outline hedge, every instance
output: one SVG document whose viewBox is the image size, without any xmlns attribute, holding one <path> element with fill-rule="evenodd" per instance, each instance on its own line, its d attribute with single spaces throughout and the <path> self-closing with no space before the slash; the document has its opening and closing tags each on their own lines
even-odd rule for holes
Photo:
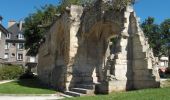
<svg viewBox="0 0 170 100">
<path fill-rule="evenodd" d="M 24 72 L 24 68 L 20 66 L 10 65 L 2 65 L 4 66 L 0 66 L 0 80 L 5 80 L 18 79 Z"/>
</svg>

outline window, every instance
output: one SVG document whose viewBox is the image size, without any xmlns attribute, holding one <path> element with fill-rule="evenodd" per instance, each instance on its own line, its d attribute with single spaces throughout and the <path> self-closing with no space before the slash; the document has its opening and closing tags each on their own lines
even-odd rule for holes
<svg viewBox="0 0 170 100">
<path fill-rule="evenodd" d="M 9 58 L 9 54 L 7 53 L 5 53 L 4 58 L 7 59 Z"/>
<path fill-rule="evenodd" d="M 10 43 L 5 43 L 5 49 L 9 49 L 10 45 Z"/>
<path fill-rule="evenodd" d="M 17 56 L 17 60 L 18 60 L 22 61 L 23 59 L 23 54 L 22 53 L 18 53 Z"/>
<path fill-rule="evenodd" d="M 24 39 L 24 35 L 21 33 L 18 34 L 18 39 Z"/>
<path fill-rule="evenodd" d="M 6 36 L 6 39 L 10 39 L 10 34 L 9 32 Z"/>
<path fill-rule="evenodd" d="M 22 50 L 23 48 L 24 50 L 24 44 L 22 43 L 18 43 L 18 49 Z"/>
</svg>

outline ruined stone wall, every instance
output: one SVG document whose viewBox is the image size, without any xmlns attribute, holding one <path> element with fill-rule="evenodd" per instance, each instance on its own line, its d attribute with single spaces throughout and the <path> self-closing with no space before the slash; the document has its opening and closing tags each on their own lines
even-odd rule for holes
<svg viewBox="0 0 170 100">
<path fill-rule="evenodd" d="M 99 86 L 99 91 L 101 92 L 105 91 L 109 92 L 116 91 L 122 91 L 135 89 L 152 88 L 158 87 L 160 86 L 159 77 L 157 66 L 157 62 L 154 56 L 152 51 L 149 47 L 149 45 L 147 39 L 142 31 L 137 20 L 137 18 L 133 9 L 131 6 L 128 6 L 124 13 L 124 18 L 127 22 L 124 22 L 124 29 L 123 29 L 115 47 L 116 50 L 110 55 L 116 55 L 109 61 L 108 59 L 108 62 L 112 62 L 111 68 L 109 69 L 113 72 L 108 75 L 109 79 L 109 81 L 108 82 L 104 82 L 100 85 Z"/>
<path fill-rule="evenodd" d="M 69 56 L 68 51 L 69 51 L 68 46 L 69 48 L 70 38 L 69 31 L 70 23 L 68 19 L 68 15 L 67 13 L 63 15 L 52 25 L 52 26 L 48 32 L 47 36 L 46 37 L 46 42 L 42 44 L 39 50 L 38 68 L 38 74 L 41 80 L 45 83 L 49 85 L 54 87 L 59 90 L 64 90 L 65 88 L 65 80 L 66 68 L 67 60 Z"/>
<path fill-rule="evenodd" d="M 109 9 L 103 11 L 99 2 L 92 7 L 88 8 L 84 8 L 80 6 L 72 5 L 67 12 L 60 17 L 52 26 L 47 34 L 45 43 L 42 44 L 39 50 L 39 55 L 38 74 L 41 80 L 48 84 L 53 86 L 60 90 L 68 90 L 73 87 L 80 84 L 89 84 L 98 83 L 96 86 L 96 91 L 101 93 L 105 93 L 115 91 L 123 91 L 133 89 L 138 89 L 152 87 L 159 87 L 159 79 L 158 72 L 156 69 L 156 62 L 152 52 L 149 48 L 148 44 L 145 40 L 145 38 L 138 24 L 137 19 L 134 12 L 132 8 L 130 7 L 120 12 L 117 12 Z M 116 36 L 118 36 L 116 43 L 117 44 L 113 44 L 111 40 Z"/>
<path fill-rule="evenodd" d="M 114 15 L 121 16 L 122 13 L 115 14 L 115 13 L 111 11 L 105 11 L 107 12 L 103 13 L 100 7 L 100 4 L 96 4 L 94 7 L 90 8 L 85 8 L 82 16 L 81 17 L 81 25 L 79 30 L 77 34 L 78 42 L 78 46 L 77 53 L 75 57 L 75 61 L 73 67 L 73 75 L 74 79 L 72 81 L 75 83 L 80 83 L 78 84 L 85 83 L 89 83 L 101 81 L 103 80 L 103 74 L 102 70 L 105 65 L 105 58 L 107 58 L 106 54 L 110 52 L 107 52 L 108 45 L 111 37 L 119 34 L 121 29 L 119 25 L 122 21 L 122 18 L 120 17 L 112 16 Z M 98 78 L 97 80 L 95 79 Z"/>
<path fill-rule="evenodd" d="M 130 31 L 133 43 L 132 44 L 133 56 L 132 60 L 133 60 L 132 64 L 133 68 L 133 79 L 134 83 L 133 84 L 133 88 L 138 89 L 153 87 L 159 87 L 160 83 L 159 82 L 158 66 L 158 62 L 155 57 L 154 58 L 153 52 L 148 43 L 148 41 L 140 27 L 136 18 L 136 16 L 134 12 L 131 12 L 130 19 Z"/>
</svg>

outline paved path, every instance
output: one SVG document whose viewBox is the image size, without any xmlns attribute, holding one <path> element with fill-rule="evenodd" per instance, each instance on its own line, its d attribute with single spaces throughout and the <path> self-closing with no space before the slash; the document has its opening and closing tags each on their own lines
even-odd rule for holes
<svg viewBox="0 0 170 100">
<path fill-rule="evenodd" d="M 3 80 L 5 81 L 0 81 L 0 84 L 2 84 L 14 81 L 16 80 Z"/>
<path fill-rule="evenodd" d="M 50 94 L 46 95 L 47 94 L 42 95 L 44 94 L 40 95 L 27 95 L 29 94 L 26 95 L 22 94 L 24 95 L 10 94 L 0 94 L 0 100 L 59 100 L 64 98 L 64 96 L 62 95 L 51 94 L 50 96 Z M 0 84 L 2 84 L 14 81 L 16 80 L 3 80 L 5 81 L 0 81 Z"/>
<path fill-rule="evenodd" d="M 0 96 L 0 100 L 59 100 L 64 98 L 65 97 L 57 96 Z"/>
</svg>

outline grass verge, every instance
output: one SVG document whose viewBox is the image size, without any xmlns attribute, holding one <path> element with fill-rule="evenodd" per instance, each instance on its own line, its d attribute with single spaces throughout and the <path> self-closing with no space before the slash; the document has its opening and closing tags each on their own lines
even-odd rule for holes
<svg viewBox="0 0 170 100">
<path fill-rule="evenodd" d="M 0 84 L 0 94 L 52 94 L 56 93 L 56 91 L 51 89 L 49 89 L 43 85 L 42 85 L 38 79 L 23 79 L 25 80 L 21 80 L 7 83 L 3 84 Z"/>
<path fill-rule="evenodd" d="M 170 87 L 166 88 L 162 88 L 154 89 L 147 89 L 132 91 L 126 92 L 116 93 L 112 93 L 108 95 L 100 95 L 94 96 L 84 97 L 68 98 L 64 99 L 67 100 L 169 100 L 170 98 Z"/>
</svg>

